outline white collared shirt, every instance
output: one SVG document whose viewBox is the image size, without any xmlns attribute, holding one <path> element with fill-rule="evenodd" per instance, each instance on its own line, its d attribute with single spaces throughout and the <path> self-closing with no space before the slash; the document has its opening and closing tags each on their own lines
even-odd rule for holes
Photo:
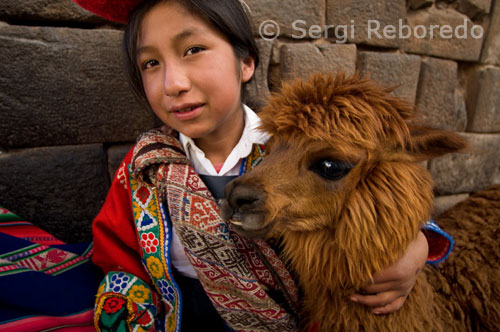
<svg viewBox="0 0 500 332">
<path fill-rule="evenodd" d="M 245 105 L 243 105 L 244 113 L 244 118 L 245 124 L 242 135 L 239 141 L 225 161 L 224 164 L 218 173 L 209 159 L 205 157 L 205 153 L 196 146 L 192 138 L 186 136 L 181 133 L 179 135 L 180 141 L 187 154 L 188 159 L 191 161 L 195 170 L 198 174 L 209 175 L 239 175 L 239 171 L 242 160 L 250 154 L 254 143 L 263 144 L 269 139 L 269 134 L 260 131 L 256 128 L 260 125 L 260 119 L 255 112 Z"/>
<path fill-rule="evenodd" d="M 260 124 L 260 119 L 252 109 L 245 105 L 243 105 L 245 125 L 240 139 L 227 158 L 219 172 L 216 171 L 213 165 L 202 150 L 197 147 L 192 138 L 186 136 L 181 133 L 179 135 L 180 141 L 186 153 L 188 158 L 192 163 L 196 173 L 206 175 L 239 175 L 241 164 L 243 160 L 251 153 L 253 144 L 265 144 L 269 138 L 269 134 L 261 131 L 257 129 Z M 173 235 L 172 249 L 171 256 L 173 265 L 182 275 L 193 278 L 198 278 L 194 269 L 188 260 L 185 254 L 184 249 L 174 230 Z"/>
</svg>

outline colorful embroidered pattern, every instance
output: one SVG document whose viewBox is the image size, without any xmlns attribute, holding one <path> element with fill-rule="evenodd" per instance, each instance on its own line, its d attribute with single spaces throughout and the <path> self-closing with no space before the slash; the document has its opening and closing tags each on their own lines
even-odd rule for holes
<svg viewBox="0 0 500 332">
<path fill-rule="evenodd" d="M 270 331 L 291 331 L 296 329 L 296 320 L 270 298 L 265 289 L 278 289 L 278 285 L 273 278 L 274 274 L 285 280 L 280 281 L 291 294 L 290 298 L 296 300 L 297 296 L 296 288 L 291 277 L 272 249 L 263 241 L 257 246 L 273 267 L 275 274 L 271 273 L 246 239 L 238 237 L 221 218 L 219 209 L 211 194 L 199 177 L 194 171 L 181 149 L 179 141 L 155 131 L 143 135 L 134 152 L 135 162 L 132 166 L 137 182 L 130 181 L 136 188 L 132 191 L 137 193 L 144 188 L 156 193 L 145 183 L 152 183 L 167 200 L 172 223 L 186 251 L 188 258 L 195 269 L 208 295 L 221 315 L 231 327 L 241 331 L 265 330 Z M 247 160 L 248 167 L 254 167 L 262 158 L 263 146 L 255 146 L 252 154 Z M 133 201 L 138 201 L 141 208 L 147 204 L 147 194 L 133 195 Z M 136 220 L 140 220 L 143 212 L 134 210 Z M 144 232 L 138 232 L 142 242 Z M 160 290 L 166 287 L 160 282 Z M 143 250 L 145 257 L 148 253 Z"/>
<path fill-rule="evenodd" d="M 78 255 L 70 252 L 47 246 L 35 244 L 10 252 L 0 255 L 0 276 L 22 272 L 28 270 L 43 272 L 50 275 L 57 275 L 71 268 L 73 268 L 88 261 L 92 254 L 92 249 L 91 245 L 83 255 Z"/>
<path fill-rule="evenodd" d="M 92 252 L 92 243 L 67 244 L 3 208 L 0 209 L 0 276 L 3 288 L 0 293 L 0 299 L 1 307 L 8 310 L 0 310 L 0 331 L 50 331 L 64 329 L 90 329 L 92 324 L 93 310 L 93 305 L 95 298 L 95 290 L 103 276 L 89 260 Z"/>
<path fill-rule="evenodd" d="M 138 278 L 130 274 L 123 272 L 110 272 L 106 276 L 100 286 L 98 291 L 95 312 L 95 323 L 99 328 L 100 331 L 153 331 L 155 326 L 156 306 L 160 304 L 154 302 L 152 293 L 148 285 Z"/>
<path fill-rule="evenodd" d="M 143 263 L 163 300 L 163 305 L 166 311 L 164 326 L 166 331 L 180 331 L 180 315 L 181 301 L 180 292 L 173 279 L 169 263 L 170 251 L 171 232 L 168 220 L 158 200 L 158 196 L 155 190 L 148 186 L 138 182 L 131 171 L 129 181 L 131 185 L 132 199 L 135 220 L 142 249 Z M 141 299 L 146 300 L 146 296 L 149 295 L 143 288 L 136 287 L 132 296 L 136 303 L 141 303 Z"/>
<path fill-rule="evenodd" d="M 441 262 L 447 258 L 454 246 L 454 241 L 452 237 L 441 229 L 433 220 L 429 220 L 424 224 L 423 229 L 428 241 L 429 247 L 429 256 L 426 263 L 437 263 Z M 440 250 L 435 251 L 435 248 L 439 248 Z"/>
</svg>

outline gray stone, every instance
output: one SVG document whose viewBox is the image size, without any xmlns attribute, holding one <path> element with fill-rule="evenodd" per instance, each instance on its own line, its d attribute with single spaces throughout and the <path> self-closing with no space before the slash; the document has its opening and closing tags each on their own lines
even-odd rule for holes
<svg viewBox="0 0 500 332">
<path fill-rule="evenodd" d="M 14 151 L 0 155 L 0 201 L 3 206 L 59 238 L 68 242 L 91 241 L 91 223 L 97 214 L 104 200 L 109 186 L 105 155 L 102 145 L 95 145 L 87 145 L 37 148 Z"/>
<path fill-rule="evenodd" d="M 431 6 L 434 2 L 434 0 L 407 0 L 407 4 L 412 10 L 416 10 L 421 8 Z"/>
<path fill-rule="evenodd" d="M 393 38 L 390 33 L 383 33 L 387 26 L 398 26 L 398 20 L 406 18 L 405 0 L 376 0 L 372 1 L 360 0 L 327 0 L 327 12 L 326 24 L 334 26 L 345 25 L 347 28 L 348 41 L 352 43 L 360 43 L 369 45 L 398 48 L 401 42 L 398 38 Z"/>
<path fill-rule="evenodd" d="M 288 80 L 298 77 L 306 79 L 314 72 L 333 73 L 341 71 L 351 74 L 355 72 L 356 56 L 356 46 L 353 44 L 339 44 L 317 45 L 305 43 L 299 44 L 284 44 L 280 50 L 280 62 L 282 78 Z"/>
<path fill-rule="evenodd" d="M 434 219 L 445 211 L 462 201 L 469 197 L 469 194 L 457 194 L 459 195 L 440 196 L 435 198 L 434 201 L 434 208 L 432 214 L 432 218 Z"/>
<path fill-rule="evenodd" d="M 122 70 L 120 45 L 122 32 L 102 29 L 92 30 L 58 28 L 15 26 L 0 23 L 0 114 L 5 115 L 0 122 L 0 144 L 2 148 L 133 141 L 142 130 L 152 128 L 155 123 L 155 116 L 138 105 L 131 94 Z"/>
<path fill-rule="evenodd" d="M 500 183 L 500 158 L 498 158 L 500 147 L 500 134 L 481 134 L 461 133 L 468 141 L 470 145 L 470 151 L 467 153 L 459 153 L 451 154 L 432 160 L 429 164 L 429 168 L 433 176 L 435 183 L 435 187 L 437 195 L 446 195 L 464 193 L 468 193 L 483 189 L 494 183 Z"/>
<path fill-rule="evenodd" d="M 475 132 L 500 132 L 500 68 L 492 67 L 476 68 L 468 81 L 467 97 L 468 121 L 467 131 Z"/>
<path fill-rule="evenodd" d="M 491 4 L 491 0 L 459 0 L 457 10 L 465 14 L 472 19 L 478 18 L 488 14 L 490 11 Z"/>
<path fill-rule="evenodd" d="M 367 76 L 379 82 L 386 87 L 397 87 L 393 92 L 393 94 L 414 103 L 417 89 L 421 60 L 419 56 L 394 53 L 386 53 L 366 51 L 358 52 L 357 69 L 363 76 Z"/>
<path fill-rule="evenodd" d="M 117 170 L 120 166 L 126 154 L 130 151 L 134 144 L 130 143 L 131 144 L 123 144 L 110 146 L 107 150 L 107 161 L 109 176 L 111 180 L 113 179 Z"/>
<path fill-rule="evenodd" d="M 245 0 L 251 12 L 251 17 L 254 24 L 254 31 L 258 36 L 274 39 L 277 35 L 282 36 L 292 37 L 292 34 L 297 35 L 302 34 L 298 29 L 293 26 L 298 19 L 304 23 L 298 23 L 297 27 L 309 29 L 312 25 L 319 25 L 323 31 L 324 23 L 324 18 L 325 4 L 324 0 L 312 0 L 308 1 L 298 0 L 289 0 L 285 3 L 281 1 L 253 0 Z M 308 37 L 304 37 L 306 40 Z"/>
<path fill-rule="evenodd" d="M 265 103 L 270 95 L 268 83 L 268 76 L 269 66 L 273 45 L 273 41 L 269 41 L 261 39 L 256 39 L 257 46 L 259 50 L 259 54 L 260 62 L 251 81 L 244 85 L 244 102 L 249 106 L 255 110 L 260 109 Z"/>
<path fill-rule="evenodd" d="M 485 36 L 483 29 L 480 25 L 476 25 L 466 16 L 452 9 L 438 9 L 434 7 L 430 7 L 416 12 L 408 13 L 407 20 L 407 28 L 402 28 L 398 30 L 402 37 L 402 49 L 407 52 L 459 60 L 468 61 L 477 61 L 480 57 L 482 42 Z"/>
<path fill-rule="evenodd" d="M 416 101 L 416 105 L 424 123 L 444 129 L 459 131 L 465 131 L 467 115 L 464 109 L 456 107 L 456 90 L 458 82 L 457 71 L 457 63 L 453 61 L 431 58 L 423 58 L 422 63 Z"/>
<path fill-rule="evenodd" d="M 101 23 L 105 23 L 106 21 L 81 8 L 71 0 L 3 0 L 0 4 L 0 19 L 7 21 L 17 20 L 28 21 L 45 21 L 68 22 Z"/>
<path fill-rule="evenodd" d="M 481 55 L 481 62 L 483 63 L 496 65 L 500 66 L 500 6 L 500 2 L 499 0 L 493 2 L 491 11 L 490 20 L 488 31 L 484 41 L 483 47 Z"/>
<path fill-rule="evenodd" d="M 455 114 L 461 118 L 456 120 L 457 127 L 457 131 L 465 131 L 465 130 L 467 126 L 467 111 L 464 93 L 462 87 L 461 89 L 460 87 L 456 89 L 455 94 Z"/>
</svg>

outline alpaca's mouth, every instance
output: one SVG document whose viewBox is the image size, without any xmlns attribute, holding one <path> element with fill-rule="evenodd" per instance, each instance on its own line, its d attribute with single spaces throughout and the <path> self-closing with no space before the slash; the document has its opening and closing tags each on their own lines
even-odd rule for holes
<svg viewBox="0 0 500 332">
<path fill-rule="evenodd" d="M 228 221 L 233 225 L 240 227 L 243 227 L 243 222 L 241 218 L 241 214 L 236 212 L 237 213 L 233 213 L 233 214 L 229 219 Z"/>
<path fill-rule="evenodd" d="M 235 231 L 245 237 L 254 239 L 257 238 L 264 238 L 268 234 L 270 230 L 272 225 L 265 223 L 265 213 L 261 211 L 248 211 L 242 212 L 238 211 L 234 211 L 225 200 L 222 203 L 221 210 L 223 219 L 229 222 L 233 229 Z"/>
</svg>

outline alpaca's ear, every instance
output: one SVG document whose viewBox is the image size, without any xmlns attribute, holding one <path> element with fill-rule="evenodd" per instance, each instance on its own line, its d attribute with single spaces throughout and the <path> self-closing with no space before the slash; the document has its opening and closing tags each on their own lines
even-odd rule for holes
<svg viewBox="0 0 500 332">
<path fill-rule="evenodd" d="M 466 140 L 461 136 L 453 132 L 431 128 L 419 127 L 413 127 L 411 130 L 412 141 L 411 146 L 408 146 L 408 152 L 414 157 L 416 161 L 420 161 L 430 159 L 441 156 L 448 153 L 463 151 L 468 145 Z"/>
</svg>

